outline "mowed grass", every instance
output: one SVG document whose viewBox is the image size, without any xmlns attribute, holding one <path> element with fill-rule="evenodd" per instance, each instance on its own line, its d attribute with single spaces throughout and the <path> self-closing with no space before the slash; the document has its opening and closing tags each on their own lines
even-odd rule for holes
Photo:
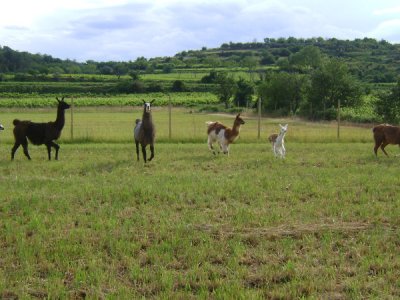
<svg viewBox="0 0 400 300">
<path fill-rule="evenodd" d="M 398 180 L 399 150 L 395 147 L 388 147 L 391 157 L 374 157 L 371 143 L 298 143 L 294 135 L 287 143 L 287 158 L 282 160 L 274 158 L 268 143 L 247 142 L 243 135 L 231 148 L 230 156 L 210 154 L 205 143 L 157 143 L 155 160 L 146 164 L 136 161 L 133 143 L 113 143 L 61 144 L 60 161 L 48 161 L 45 147 L 29 146 L 33 161 L 27 161 L 20 149 L 14 162 L 9 161 L 10 144 L 0 144 L 0 250 L 0 297 L 5 298 L 59 298 L 122 299 L 145 298 L 286 299 L 391 299 L 400 297 L 400 250 L 399 217 L 400 205 Z M 296 131 L 293 123 L 289 130 Z"/>
<path fill-rule="evenodd" d="M 4 111 L 0 115 L 7 131 L 1 132 L 0 146 L 3 201 L 0 205 L 1 248 L 5 254 L 0 263 L 0 289 L 2 297 L 130 297 L 275 298 L 322 297 L 331 298 L 399 296 L 398 278 L 399 274 L 397 220 L 398 208 L 396 174 L 397 157 L 375 159 L 372 155 L 371 128 L 342 127 L 340 140 L 336 140 L 336 125 L 328 123 L 309 123 L 297 120 L 261 119 L 261 140 L 257 139 L 257 117 L 244 113 L 246 121 L 237 144 L 232 146 L 230 157 L 209 155 L 205 143 L 205 120 L 219 120 L 230 126 L 234 115 L 199 114 L 187 109 L 172 108 L 172 136 L 169 140 L 168 109 L 155 108 L 153 114 L 157 128 L 156 160 L 147 165 L 135 161 L 132 133 L 134 120 L 141 117 L 141 108 L 79 108 L 74 111 L 74 136 L 72 140 L 69 112 L 61 140 L 60 162 L 47 162 L 46 148 L 29 146 L 33 161 L 28 162 L 20 149 L 15 162 L 8 162 L 12 140 L 11 123 L 14 118 L 45 122 L 56 118 L 53 109 Z M 277 123 L 290 122 L 287 138 L 288 158 L 283 161 L 274 159 L 265 138 L 277 129 Z M 396 147 L 389 152 L 396 154 Z"/>
</svg>

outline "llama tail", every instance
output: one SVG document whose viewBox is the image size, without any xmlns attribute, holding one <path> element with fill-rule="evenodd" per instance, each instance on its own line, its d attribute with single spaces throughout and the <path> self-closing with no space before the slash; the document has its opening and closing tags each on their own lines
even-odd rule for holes
<svg viewBox="0 0 400 300">
<path fill-rule="evenodd" d="M 14 119 L 13 121 L 13 125 L 16 126 L 21 122 L 19 119 Z"/>
<path fill-rule="evenodd" d="M 208 122 L 205 122 L 207 126 L 210 126 L 216 123 L 217 122 L 210 121 L 206 121 Z"/>
</svg>

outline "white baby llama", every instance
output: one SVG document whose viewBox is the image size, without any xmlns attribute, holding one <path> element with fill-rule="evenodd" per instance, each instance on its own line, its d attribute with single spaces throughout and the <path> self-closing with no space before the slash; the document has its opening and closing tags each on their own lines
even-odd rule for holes
<svg viewBox="0 0 400 300">
<path fill-rule="evenodd" d="M 287 124 L 283 126 L 280 124 L 279 123 L 280 129 L 280 131 L 278 135 L 273 143 L 273 150 L 276 157 L 277 157 L 279 154 L 281 158 L 285 158 L 286 150 L 284 144 L 284 138 L 287 131 L 288 125 L 289 124 Z"/>
</svg>

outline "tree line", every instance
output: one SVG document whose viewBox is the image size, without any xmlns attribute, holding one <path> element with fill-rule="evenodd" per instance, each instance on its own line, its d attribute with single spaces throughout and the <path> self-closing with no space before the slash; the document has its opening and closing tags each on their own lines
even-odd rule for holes
<svg viewBox="0 0 400 300">
<path fill-rule="evenodd" d="M 0 47 L 0 81 L 6 81 L 4 74 L 14 74 L 13 81 L 32 81 L 49 80 L 48 74 L 52 74 L 51 80 L 58 81 L 57 74 L 100 74 L 116 76 L 115 84 L 100 88 L 99 92 L 128 93 L 201 91 L 211 91 L 215 93 L 226 108 L 237 107 L 254 107 L 258 98 L 262 99 L 262 107 L 265 112 L 272 112 L 278 115 L 299 115 L 314 119 L 332 119 L 336 117 L 336 111 L 339 105 L 344 108 L 358 108 L 366 104 L 365 97 L 372 94 L 374 100 L 368 104 L 373 106 L 375 115 L 370 117 L 370 121 L 376 118 L 390 122 L 399 120 L 400 109 L 398 72 L 400 71 L 400 47 L 387 42 L 367 38 L 350 41 L 317 38 L 311 39 L 282 38 L 276 39 L 266 38 L 263 42 L 241 43 L 225 43 L 219 48 L 184 51 L 172 57 L 162 57 L 147 59 L 141 56 L 134 61 L 122 62 L 101 62 L 89 61 L 82 63 L 70 60 L 62 60 L 46 55 L 15 51 L 8 47 Z M 141 74 L 150 73 L 168 73 L 185 70 L 199 71 L 207 69 L 212 70 L 197 83 L 190 85 L 186 82 L 179 80 L 165 84 L 141 80 Z M 245 78 L 235 78 L 231 72 L 235 66 L 247 71 L 249 76 Z M 389 83 L 388 88 L 378 92 L 371 88 L 372 83 Z M 128 74 L 131 78 L 119 80 L 121 76 Z"/>
<path fill-rule="evenodd" d="M 325 55 L 342 58 L 348 65 L 349 71 L 361 81 L 377 83 L 388 82 L 395 83 L 400 70 L 400 44 L 391 44 L 384 40 L 379 41 L 369 38 L 350 40 L 346 40 L 315 38 L 306 39 L 290 37 L 288 38 L 265 38 L 263 42 L 236 43 L 232 42 L 222 44 L 219 48 L 211 49 L 204 47 L 199 50 L 183 51 L 172 57 L 159 57 L 151 58 L 139 57 L 134 60 L 119 62 L 114 61 L 98 62 L 91 60 L 84 62 L 79 62 L 72 60 L 63 60 L 44 54 L 34 54 L 16 51 L 6 46 L 0 46 L 0 73 L 27 73 L 35 76 L 53 74 L 99 74 L 121 76 L 132 72 L 147 73 L 170 73 L 176 70 L 226 67 L 224 68 L 243 67 L 254 65 L 259 67 L 272 66 L 286 66 L 290 59 L 295 59 L 296 55 L 303 49 L 312 46 L 319 49 Z"/>
<path fill-rule="evenodd" d="M 370 86 L 358 79 L 352 72 L 347 62 L 343 58 L 331 57 L 321 52 L 319 48 L 312 46 L 307 46 L 295 54 L 289 56 L 288 60 L 278 66 L 279 68 L 265 70 L 257 73 L 258 79 L 246 81 L 242 78 L 235 80 L 229 73 L 213 71 L 202 79 L 203 82 L 217 83 L 217 87 L 215 91 L 220 101 L 227 109 L 230 105 L 243 106 L 256 106 L 256 100 L 261 98 L 263 111 L 277 115 L 297 115 L 316 120 L 329 120 L 337 118 L 338 108 L 360 108 L 366 105 L 371 105 L 374 113 L 365 117 L 364 121 L 375 121 L 400 122 L 400 80 L 389 88 L 381 91 L 371 91 Z M 366 104 L 366 99 L 370 100 Z"/>
</svg>

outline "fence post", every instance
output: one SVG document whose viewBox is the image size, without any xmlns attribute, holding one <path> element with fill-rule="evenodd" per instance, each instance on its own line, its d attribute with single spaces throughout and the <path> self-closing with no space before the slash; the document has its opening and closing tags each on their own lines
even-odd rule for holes
<svg viewBox="0 0 400 300">
<path fill-rule="evenodd" d="M 337 139 L 341 138 L 340 137 L 340 124 L 341 120 L 340 111 L 340 99 L 338 99 L 338 103 L 337 118 L 338 125 L 337 130 Z"/>
<path fill-rule="evenodd" d="M 71 100 L 71 106 L 70 104 L 71 108 L 70 106 L 71 112 L 71 128 L 70 126 L 71 130 L 71 141 L 73 141 L 74 137 L 73 132 L 74 122 L 73 118 L 74 102 L 74 97 L 72 97 Z"/>
<path fill-rule="evenodd" d="M 258 139 L 260 139 L 261 135 L 261 97 L 259 97 L 258 100 Z"/>
<path fill-rule="evenodd" d="M 169 100 L 168 108 L 169 114 L 169 140 L 171 140 L 172 136 L 172 106 L 170 94 L 168 94 Z"/>
</svg>

